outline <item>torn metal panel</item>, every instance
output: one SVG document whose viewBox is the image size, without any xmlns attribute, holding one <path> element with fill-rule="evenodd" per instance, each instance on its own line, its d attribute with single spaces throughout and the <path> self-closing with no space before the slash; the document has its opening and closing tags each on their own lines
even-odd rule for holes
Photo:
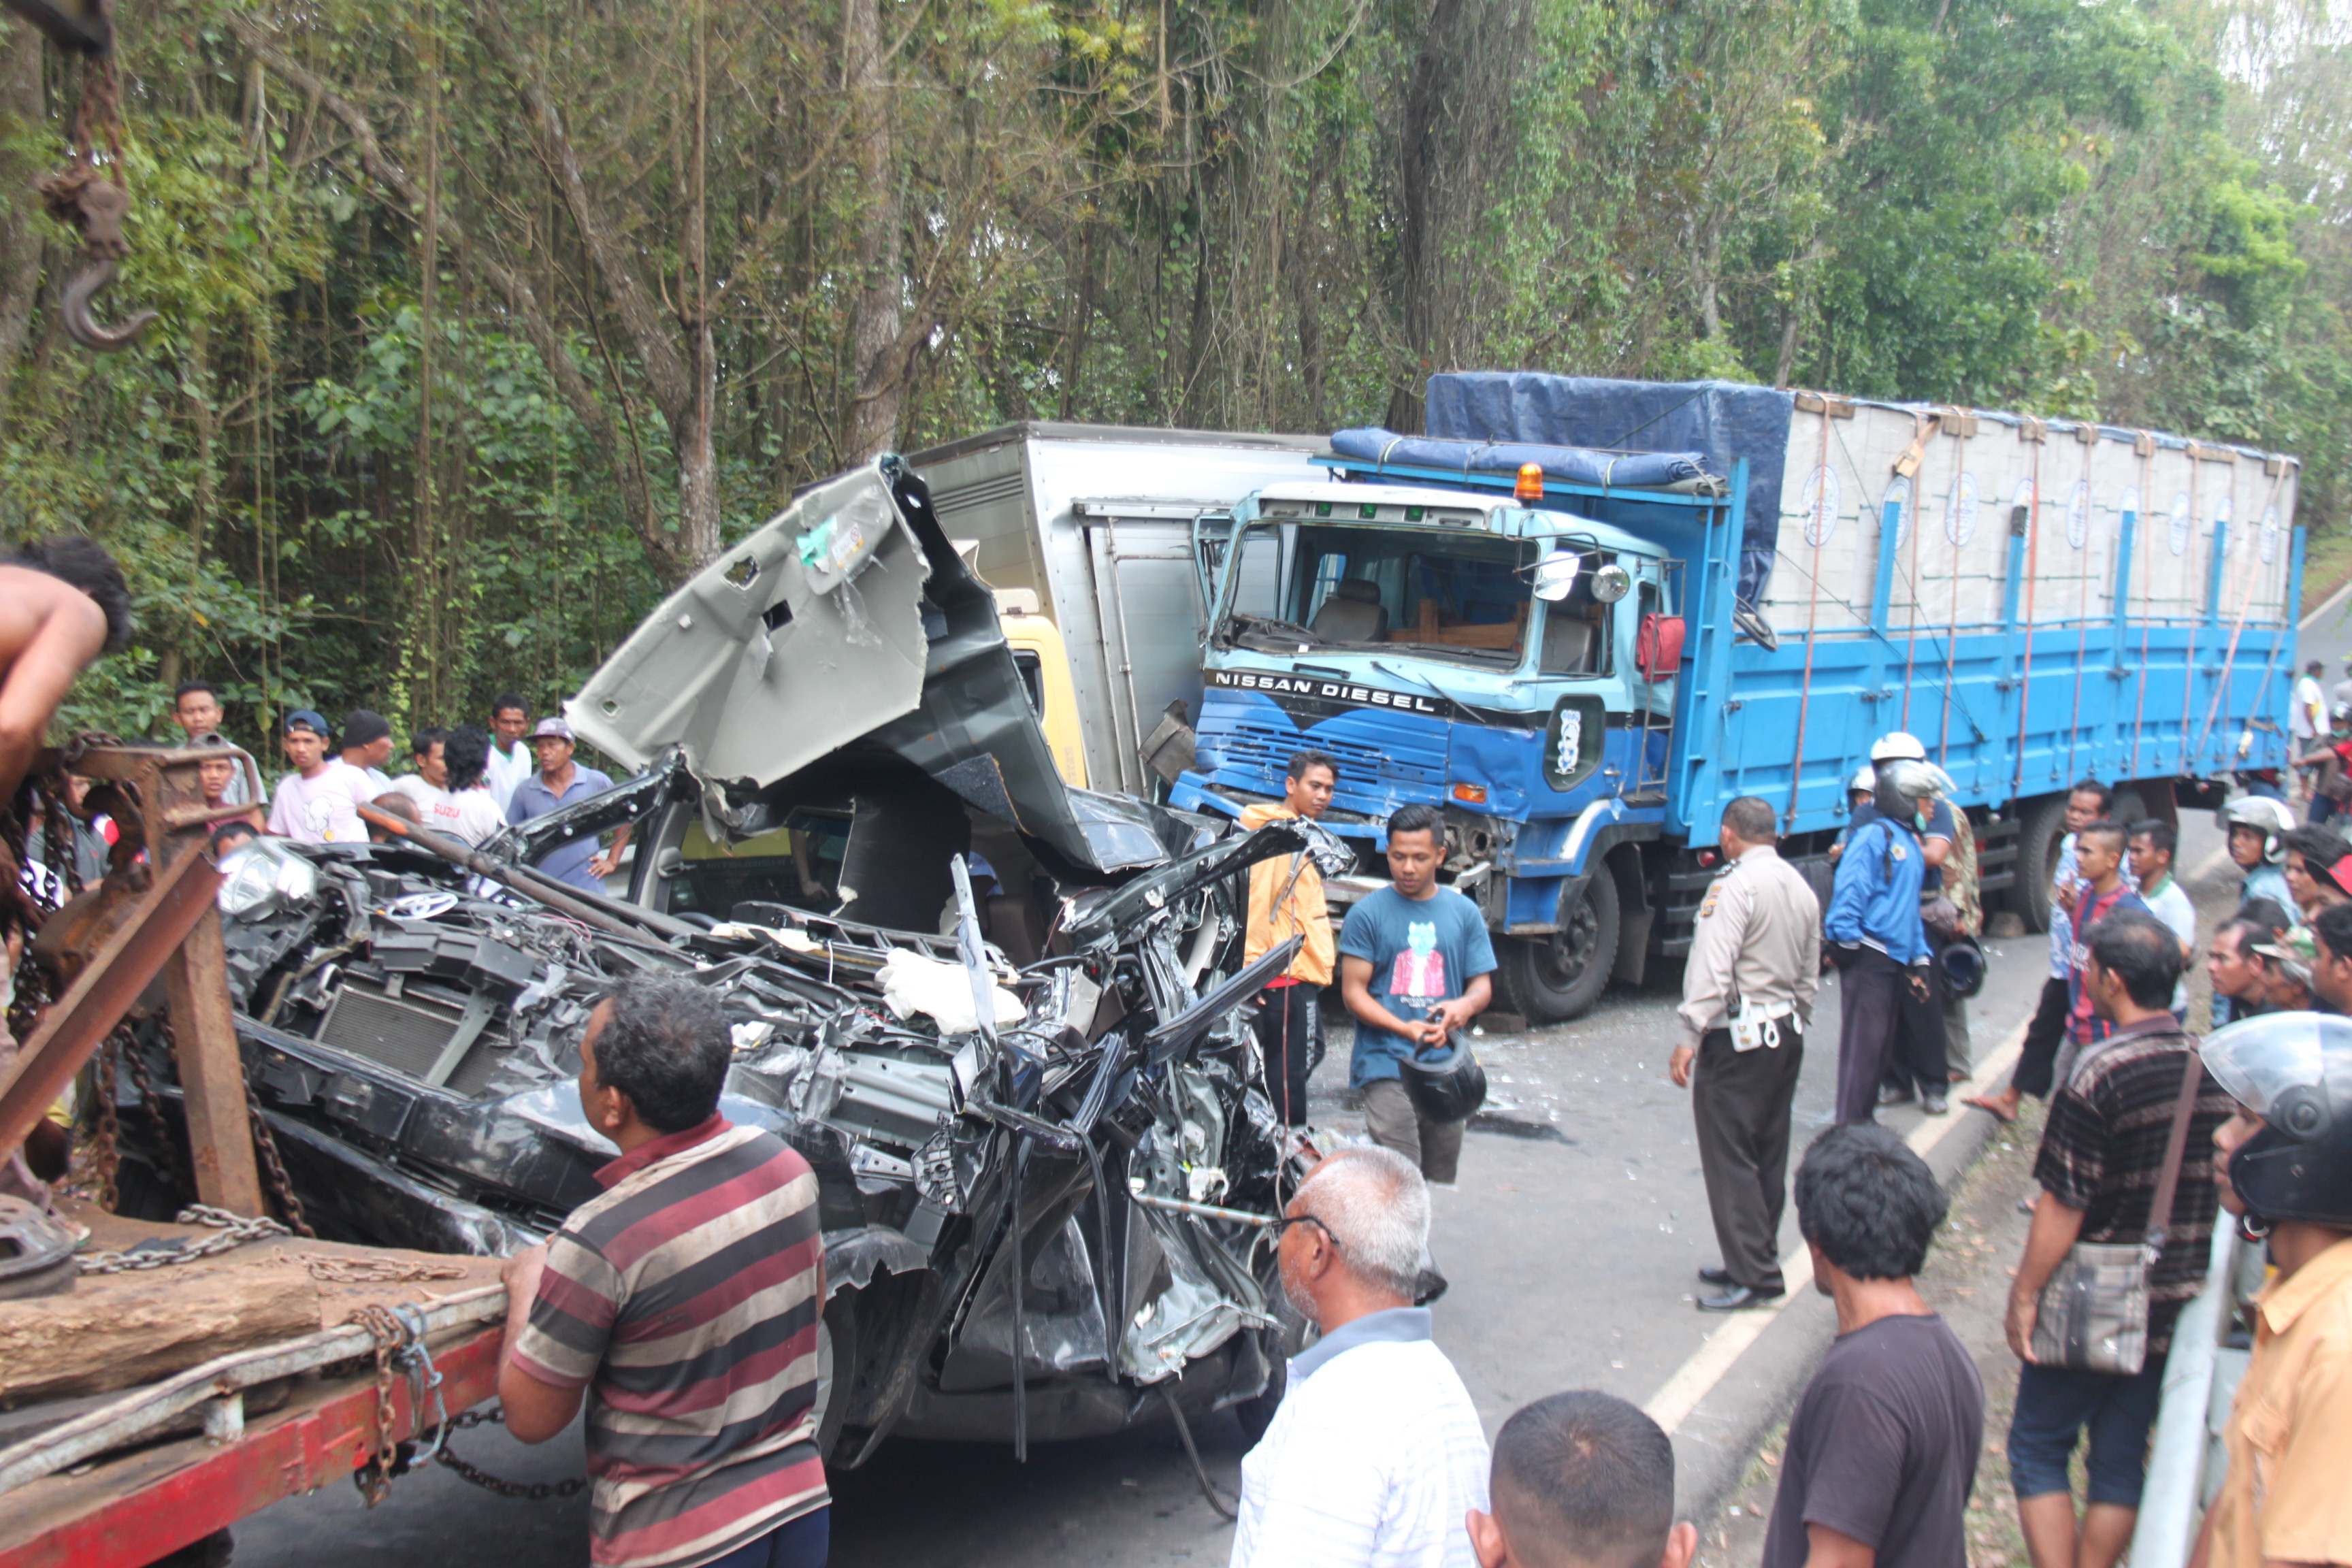
<svg viewBox="0 0 2352 1568">
<path fill-rule="evenodd" d="M 634 769 L 676 745 L 698 778 L 773 783 L 919 704 L 928 648 L 919 601 L 929 568 L 919 542 L 903 523 L 879 466 L 870 466 L 813 488 L 674 593 L 603 665 L 564 709 L 574 732 Z"/>
</svg>

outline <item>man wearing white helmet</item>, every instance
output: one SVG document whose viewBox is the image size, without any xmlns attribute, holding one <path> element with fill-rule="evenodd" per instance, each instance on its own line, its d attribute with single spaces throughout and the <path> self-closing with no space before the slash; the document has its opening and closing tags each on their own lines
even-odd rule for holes
<svg viewBox="0 0 2352 1568">
<path fill-rule="evenodd" d="M 1896 1038 L 1905 1005 L 1932 1005 L 1927 975 L 1930 955 L 1920 921 L 1918 893 L 1922 865 L 1917 821 L 1943 775 L 1929 763 L 1895 758 L 1877 766 L 1877 814 L 1856 830 L 1839 863 L 1824 925 L 1832 957 L 1842 971 L 1841 1028 L 1835 1119 L 1841 1123 L 1873 1121 L 1879 1086 Z"/>
<path fill-rule="evenodd" d="M 2296 906 L 2281 866 L 2285 858 L 2284 836 L 2296 827 L 2291 809 L 2278 799 L 2249 795 L 2224 805 L 2220 815 L 2228 835 L 2228 850 L 2232 860 L 2245 874 L 2241 904 L 2264 898 L 2274 900 L 2284 913 L 2292 915 Z"/>
<path fill-rule="evenodd" d="M 1899 998 L 1901 1016 L 1878 1103 L 1892 1106 L 1918 1098 L 1927 1115 L 1945 1115 L 1951 1073 L 1953 1029 L 1950 1016 L 1963 1003 L 1948 995 L 1941 981 L 1940 966 L 1931 961 L 1927 977 L 1929 996 L 1923 1002 L 1906 989 Z M 1939 930 L 1933 911 L 1952 912 L 1945 900 L 1944 871 L 1958 837 L 1958 816 L 1943 795 L 1952 789 L 1948 778 L 1937 769 L 1938 796 L 1921 803 L 1925 813 L 1916 826 L 1923 858 L 1920 900 L 1930 954 L 1937 954 L 1959 932 L 1957 925 Z M 1871 748 L 1874 766 L 1893 761 L 1912 761 L 1927 766 L 1925 745 L 1912 734 L 1898 731 L 1885 735 Z M 1853 826 L 1860 826 L 1876 814 L 1874 805 L 1856 814 Z M 1958 1038 L 1966 1042 L 1965 1012 L 1958 1018 Z"/>
</svg>

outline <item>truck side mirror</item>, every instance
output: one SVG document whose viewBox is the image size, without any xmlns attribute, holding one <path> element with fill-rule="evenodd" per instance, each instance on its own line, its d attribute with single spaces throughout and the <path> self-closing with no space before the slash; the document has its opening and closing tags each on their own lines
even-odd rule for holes
<svg viewBox="0 0 2352 1568">
<path fill-rule="evenodd" d="M 1685 634 L 1685 623 L 1682 617 L 1651 614 L 1642 616 L 1637 637 L 1636 665 L 1644 680 L 1654 682 L 1673 679 L 1680 666 Z"/>
</svg>

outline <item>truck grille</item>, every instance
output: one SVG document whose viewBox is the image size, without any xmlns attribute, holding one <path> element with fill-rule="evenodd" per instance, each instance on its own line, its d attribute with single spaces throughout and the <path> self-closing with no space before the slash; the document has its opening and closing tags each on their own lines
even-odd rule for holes
<svg viewBox="0 0 2352 1568">
<path fill-rule="evenodd" d="M 1363 783 L 1374 780 L 1435 785 L 1446 782 L 1445 746 L 1443 733 L 1427 737 L 1398 735 L 1384 738 L 1383 745 L 1350 739 L 1344 733 L 1348 720 L 1339 720 L 1308 736 L 1286 727 L 1245 719 L 1201 737 L 1200 745 L 1213 752 L 1220 771 L 1257 773 L 1270 793 L 1280 794 L 1280 783 L 1291 755 L 1307 745 L 1332 753 L 1341 764 L 1341 794 L 1361 794 Z"/>
</svg>

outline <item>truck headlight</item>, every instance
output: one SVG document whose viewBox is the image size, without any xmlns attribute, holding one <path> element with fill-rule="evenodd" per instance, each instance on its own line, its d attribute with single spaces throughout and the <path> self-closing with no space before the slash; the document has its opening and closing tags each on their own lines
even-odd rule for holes
<svg viewBox="0 0 2352 1568">
<path fill-rule="evenodd" d="M 1632 590 L 1633 581 L 1631 574 L 1623 566 L 1612 562 L 1599 568 L 1590 577 L 1590 591 L 1593 598 L 1601 604 L 1612 604 L 1624 598 Z"/>
</svg>

